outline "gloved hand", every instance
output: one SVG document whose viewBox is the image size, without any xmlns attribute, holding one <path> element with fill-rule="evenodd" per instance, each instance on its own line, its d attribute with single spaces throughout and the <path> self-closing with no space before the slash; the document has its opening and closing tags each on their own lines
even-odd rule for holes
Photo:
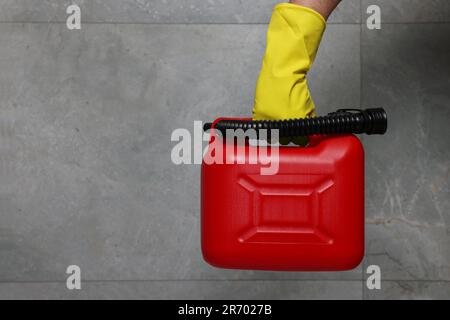
<svg viewBox="0 0 450 320">
<path fill-rule="evenodd" d="M 308 88 L 306 76 L 312 65 L 316 56 L 326 25 L 325 19 L 316 11 L 296 4 L 282 3 L 275 7 L 269 26 L 267 36 L 267 46 L 261 72 L 256 86 L 255 103 L 253 113 L 254 120 L 276 120 L 311 117 L 315 116 L 315 106 Z"/>
</svg>

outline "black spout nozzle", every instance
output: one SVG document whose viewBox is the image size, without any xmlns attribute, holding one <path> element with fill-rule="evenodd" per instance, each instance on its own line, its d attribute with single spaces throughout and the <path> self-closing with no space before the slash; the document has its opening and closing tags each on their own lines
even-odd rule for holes
<svg viewBox="0 0 450 320">
<path fill-rule="evenodd" d="M 342 109 L 322 117 L 302 119 L 249 121 L 241 120 L 226 120 L 220 121 L 215 124 L 215 129 L 221 131 L 224 135 L 227 130 L 253 130 L 257 131 L 262 130 L 279 130 L 279 137 L 305 136 L 323 134 L 357 134 L 382 135 L 386 133 L 388 124 L 387 115 L 384 109 L 380 108 L 363 110 L 355 109 Z M 212 129 L 212 123 L 207 123 L 204 127 L 205 131 Z"/>
</svg>

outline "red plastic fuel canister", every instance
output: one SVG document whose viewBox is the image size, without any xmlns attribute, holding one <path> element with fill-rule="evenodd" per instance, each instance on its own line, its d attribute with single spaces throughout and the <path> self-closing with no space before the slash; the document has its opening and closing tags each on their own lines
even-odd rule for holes
<svg viewBox="0 0 450 320">
<path fill-rule="evenodd" d="M 202 248 L 204 259 L 212 265 L 221 268 L 283 271 L 337 271 L 353 269 L 359 265 L 364 255 L 364 152 L 362 144 L 356 136 L 351 135 L 323 136 L 312 137 L 308 147 L 280 147 L 278 151 L 278 172 L 274 175 L 261 175 L 261 168 L 268 165 L 248 159 L 258 153 L 253 151 L 256 146 L 245 144 L 245 163 L 235 161 L 238 156 L 236 152 L 225 152 L 226 164 L 212 164 L 204 159 L 202 166 L 201 188 Z"/>
</svg>

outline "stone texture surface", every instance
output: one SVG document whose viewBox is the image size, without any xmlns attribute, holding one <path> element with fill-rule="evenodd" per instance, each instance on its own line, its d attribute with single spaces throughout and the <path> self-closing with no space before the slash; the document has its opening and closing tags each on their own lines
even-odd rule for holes
<svg viewBox="0 0 450 320">
<path fill-rule="evenodd" d="M 2 119 L 2 138 L 5 157 L 2 161 L 0 193 L 3 214 L 0 219 L 3 256 L 0 262 L 0 280 L 63 280 L 65 267 L 73 263 L 81 266 L 86 279 L 158 280 L 163 279 L 217 279 L 328 278 L 361 279 L 361 270 L 339 274 L 306 274 L 223 271 L 209 267 L 202 260 L 199 249 L 199 166 L 175 166 L 170 159 L 172 144 L 170 140 L 172 131 L 177 128 L 186 128 L 193 132 L 194 121 L 225 115 L 243 116 L 250 113 L 254 88 L 264 46 L 265 25 L 196 26 L 164 25 L 88 25 L 80 32 L 70 32 L 62 24 L 4 24 L 0 32 Z M 310 76 L 318 105 L 329 111 L 332 105 L 357 105 L 359 100 L 359 26 L 330 26 L 317 64 Z M 353 90 L 342 94 L 348 86 Z"/>
<path fill-rule="evenodd" d="M 446 40 L 450 27 L 433 25 L 397 25 L 385 26 L 380 32 L 364 31 L 363 46 L 363 105 L 367 107 L 383 106 L 388 110 L 390 121 L 389 135 L 367 141 L 367 244 L 367 264 L 378 264 L 383 268 L 385 279 L 400 280 L 450 280 L 450 207 L 449 196 L 450 150 L 448 140 L 450 133 L 448 122 L 450 118 L 450 81 L 446 72 L 450 67 L 448 56 L 450 45 Z"/>
<path fill-rule="evenodd" d="M 83 20 L 88 22 L 146 23 L 268 23 L 273 5 L 284 1 L 268 0 L 185 0 L 181 1 L 157 0 L 77 0 L 76 2 L 81 8 Z M 0 21 L 27 21 L 60 22 L 65 21 L 66 13 L 66 7 L 75 1 L 64 0 L 49 0 L 37 2 L 33 0 L 0 0 Z M 331 23 L 354 23 L 360 21 L 360 0 L 345 0 L 340 8 L 335 11 L 330 19 Z"/>
<path fill-rule="evenodd" d="M 364 296 L 366 300 L 450 300 L 450 282 L 428 281 L 421 281 L 417 282 L 409 281 L 384 281 L 381 290 L 369 291 L 365 291 Z"/>
<path fill-rule="evenodd" d="M 64 25 L 67 1 L 0 0 L 0 240 L 0 298 L 128 299 L 135 298 L 313 299 L 318 298 L 372 299 L 449 298 L 450 262 L 449 131 L 450 83 L 449 77 L 449 1 L 385 0 L 366 1 L 346 0 L 332 17 L 309 80 L 320 115 L 342 107 L 386 107 L 392 124 L 386 137 L 361 137 L 366 146 L 366 166 L 367 256 L 362 266 L 353 271 L 342 273 L 284 273 L 218 270 L 203 263 L 199 247 L 199 166 L 172 166 L 170 135 L 175 128 L 186 128 L 192 132 L 194 120 L 208 120 L 217 115 L 247 116 L 251 109 L 254 88 L 264 48 L 266 24 L 275 1 L 231 0 L 210 1 L 112 0 L 77 1 L 82 9 L 82 31 L 68 31 Z M 69 264 L 81 265 L 84 282 L 82 292 L 71 292 L 64 288 L 65 270 Z M 381 292 L 364 290 L 363 271 L 372 263 L 381 266 L 383 279 Z M 370 31 L 365 28 L 365 10 L 370 3 L 382 7 L 383 30 Z"/>
<path fill-rule="evenodd" d="M 362 9 L 365 14 L 367 9 L 370 5 L 377 5 L 381 8 L 382 20 L 383 23 L 422 23 L 445 22 L 450 22 L 450 2 L 446 0 L 429 0 L 425 1 L 421 0 L 362 0 Z"/>
<path fill-rule="evenodd" d="M 333 300 L 337 298 L 345 300 L 360 300 L 362 296 L 362 288 L 359 281 L 235 281 L 158 281 L 154 282 L 106 282 L 84 283 L 81 290 L 70 291 L 66 289 L 64 283 L 38 283 L 16 284 L 0 284 L 0 299 L 63 299 L 67 300 L 76 299 L 99 299 L 103 300 L 120 299 L 139 299 L 198 300 L 202 299 L 215 300 L 277 300 L 281 299 L 290 300 L 311 300 L 316 299 Z"/>
</svg>

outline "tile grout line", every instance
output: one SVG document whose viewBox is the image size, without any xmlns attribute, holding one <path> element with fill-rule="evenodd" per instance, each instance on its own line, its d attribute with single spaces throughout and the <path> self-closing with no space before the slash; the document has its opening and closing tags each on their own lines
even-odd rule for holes
<svg viewBox="0 0 450 320">
<path fill-rule="evenodd" d="M 151 22 L 137 21 L 135 22 L 131 21 L 125 22 L 127 21 L 82 21 L 81 24 L 88 25 L 96 25 L 100 24 L 111 25 L 172 25 L 245 25 L 268 25 L 270 21 L 264 22 L 232 22 L 234 21 L 226 22 L 181 22 L 183 21 L 175 22 Z M 20 21 L 9 20 L 0 21 L 0 24 L 62 24 L 66 25 L 66 21 L 53 20 L 47 21 L 40 20 Z M 329 22 L 326 24 L 333 25 L 359 25 L 359 22 Z"/>
<path fill-rule="evenodd" d="M 103 21 L 87 21 L 83 22 L 82 20 L 82 25 L 143 25 L 168 26 L 172 25 L 177 26 L 177 25 L 181 26 L 212 25 L 237 25 L 235 26 L 243 25 L 241 26 L 250 25 L 268 25 L 268 22 L 199 22 L 139 22 Z M 427 21 L 417 22 L 407 21 L 403 22 L 397 21 L 399 22 L 383 22 L 383 25 L 449 25 L 450 21 Z M 0 21 L 0 24 L 60 24 L 65 25 L 67 21 L 38 21 L 40 20 L 32 21 Z M 327 25 L 363 25 L 366 23 L 360 22 L 328 22 Z"/>
<path fill-rule="evenodd" d="M 82 279 L 81 282 L 86 283 L 141 283 L 164 282 L 359 282 L 359 279 L 136 279 L 122 280 L 118 279 L 96 280 L 91 279 L 85 280 Z M 66 283 L 66 280 L 35 280 L 37 281 L 29 280 L 31 281 L 25 280 L 10 281 L 0 281 L 0 284 L 47 284 L 61 284 Z"/>
<path fill-rule="evenodd" d="M 360 55 L 360 95 L 359 99 L 360 103 L 360 108 L 363 108 L 362 103 L 363 105 L 363 44 L 363 19 L 364 15 L 363 10 L 363 2 L 364 1 L 360 0 Z M 361 293 L 362 297 L 361 297 L 364 302 L 365 298 L 365 280 L 366 260 L 366 256 L 367 258 L 365 247 L 365 235 L 364 238 L 364 253 L 365 251 L 364 258 L 362 264 L 362 270 L 361 281 L 362 291 Z M 365 219 L 365 206 L 364 209 L 364 229 L 366 228 Z M 366 234 L 366 230 L 364 230 L 364 235 Z"/>
<path fill-rule="evenodd" d="M 271 279 L 215 279 L 163 279 L 159 280 L 153 279 L 155 280 L 82 280 L 81 283 L 145 283 L 168 282 L 327 282 L 334 283 L 343 282 L 360 283 L 361 279 L 290 279 L 277 279 L 279 280 Z M 66 280 L 54 281 L 0 281 L 0 285 L 5 284 L 65 284 Z M 391 279 L 382 281 L 386 283 L 450 283 L 450 280 L 398 280 Z"/>
</svg>

